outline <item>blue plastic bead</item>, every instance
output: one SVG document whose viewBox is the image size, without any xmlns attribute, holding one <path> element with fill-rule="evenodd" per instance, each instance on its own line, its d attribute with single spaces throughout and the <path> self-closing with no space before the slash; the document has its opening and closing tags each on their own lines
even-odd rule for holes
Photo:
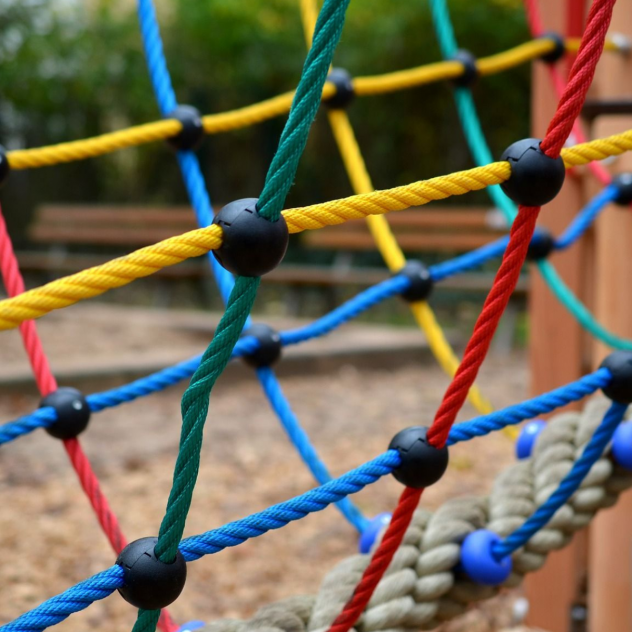
<svg viewBox="0 0 632 632">
<path fill-rule="evenodd" d="M 521 430 L 515 446 L 516 452 L 517 459 L 526 459 L 531 456 L 536 440 L 547 424 L 543 419 L 535 419 L 524 426 Z"/>
<path fill-rule="evenodd" d="M 184 624 L 178 628 L 177 632 L 191 632 L 197 630 L 206 626 L 206 622 L 198 620 L 193 620 Z"/>
<path fill-rule="evenodd" d="M 389 513 L 380 513 L 370 520 L 368 524 L 361 534 L 359 540 L 359 552 L 362 554 L 368 554 L 371 550 L 376 540 L 384 529 L 389 525 L 393 515 Z"/>
<path fill-rule="evenodd" d="M 509 556 L 499 560 L 495 558 L 492 552 L 493 545 L 503 540 L 499 535 L 489 530 L 478 530 L 468 535 L 462 543 L 461 554 L 461 568 L 475 583 L 494 586 L 501 584 L 508 578 L 512 570 L 512 560 Z"/>
<path fill-rule="evenodd" d="M 617 464 L 626 469 L 632 470 L 632 422 L 628 421 L 620 424 L 614 432 L 612 444 L 612 455 Z"/>
</svg>

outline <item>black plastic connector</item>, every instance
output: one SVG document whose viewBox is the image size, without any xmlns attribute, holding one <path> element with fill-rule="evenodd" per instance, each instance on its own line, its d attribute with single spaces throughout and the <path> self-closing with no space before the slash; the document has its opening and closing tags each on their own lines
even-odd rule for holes
<svg viewBox="0 0 632 632">
<path fill-rule="evenodd" d="M 462 64 L 464 70 L 462 74 L 452 79 L 452 83 L 456 86 L 461 87 L 471 87 L 476 81 L 479 75 L 475 56 L 469 51 L 461 48 L 449 61 L 456 61 Z"/>
<path fill-rule="evenodd" d="M 401 295 L 404 300 L 411 303 L 426 300 L 430 295 L 433 289 L 434 283 L 429 270 L 421 261 L 415 260 L 409 260 L 400 271 L 395 274 L 405 276 L 409 281 L 410 285 Z"/>
<path fill-rule="evenodd" d="M 166 140 L 175 150 L 193 150 L 199 145 L 204 136 L 204 129 L 202 119 L 198 109 L 189 105 L 179 105 L 165 118 L 178 120 L 182 125 L 182 130 L 176 135 Z"/>
<path fill-rule="evenodd" d="M 243 356 L 244 361 L 255 368 L 269 367 L 278 361 L 281 356 L 282 350 L 282 342 L 279 332 L 268 325 L 263 323 L 255 323 L 243 332 L 241 337 L 251 336 L 257 339 L 259 346 L 253 353 Z"/>
<path fill-rule="evenodd" d="M 154 551 L 158 539 L 154 537 L 146 537 L 137 540 L 126 546 L 115 562 L 124 569 L 123 587 L 119 588 L 119 592 L 124 599 L 135 607 L 151 610 L 162 609 L 175 601 L 181 593 L 186 582 L 187 572 L 187 567 L 185 559 L 179 551 L 173 563 L 166 563 L 159 560 Z"/>
<path fill-rule="evenodd" d="M 4 185 L 8 178 L 11 170 L 8 158 L 6 149 L 0 145 L 0 186 Z"/>
<path fill-rule="evenodd" d="M 566 171 L 562 157 L 550 158 L 540 149 L 540 139 L 528 138 L 516 142 L 509 146 L 501 156 L 501 161 L 509 161 L 511 168 L 511 174 L 509 179 L 500 185 L 505 194 L 518 204 L 529 206 L 541 206 L 551 201 L 559 192 L 564 182 Z"/>
<path fill-rule="evenodd" d="M 71 439 L 76 437 L 87 428 L 91 414 L 90 408 L 84 395 L 77 389 L 70 387 L 61 387 L 41 399 L 40 408 L 51 407 L 55 409 L 58 420 L 46 428 L 46 432 L 57 439 Z"/>
<path fill-rule="evenodd" d="M 613 352 L 606 357 L 599 367 L 609 369 L 612 375 L 612 381 L 608 386 L 602 389 L 604 394 L 613 401 L 624 404 L 628 404 L 632 403 L 632 352 L 628 351 L 619 350 Z"/>
<path fill-rule="evenodd" d="M 426 438 L 428 428 L 421 426 L 412 426 L 401 431 L 394 436 L 389 445 L 389 449 L 397 450 L 401 457 L 401 464 L 393 472 L 394 478 L 406 486 L 419 489 L 427 487 L 439 481 L 447 469 L 449 458 L 448 447 L 436 448 L 429 444 Z"/>
<path fill-rule="evenodd" d="M 261 276 L 274 269 L 282 261 L 287 249 L 289 238 L 289 230 L 282 214 L 276 222 L 272 222 L 259 215 L 256 207 L 257 198 L 247 198 L 234 201 L 223 207 L 215 217 L 213 223 L 219 225 L 223 232 L 223 241 L 221 247 L 213 252 L 214 256 L 224 268 L 238 275 L 252 277 Z"/>
<path fill-rule="evenodd" d="M 327 77 L 327 82 L 331 83 L 335 86 L 336 90 L 335 94 L 323 101 L 327 106 L 333 109 L 344 109 L 355 99 L 355 93 L 351 76 L 344 68 L 332 68 Z"/>
<path fill-rule="evenodd" d="M 542 34 L 539 38 L 550 40 L 554 43 L 554 47 L 550 52 L 546 53 L 540 57 L 541 60 L 549 64 L 553 64 L 562 59 L 566 51 L 566 48 L 564 38 L 557 32 L 550 31 Z"/>
<path fill-rule="evenodd" d="M 537 261 L 545 259 L 556 249 L 556 240 L 547 229 L 538 227 L 535 231 L 528 247 L 526 259 L 529 261 Z"/>
<path fill-rule="evenodd" d="M 617 204 L 622 206 L 626 206 L 632 204 L 632 173 L 620 173 L 612 179 L 612 186 L 616 187 L 617 193 L 613 201 Z"/>
</svg>

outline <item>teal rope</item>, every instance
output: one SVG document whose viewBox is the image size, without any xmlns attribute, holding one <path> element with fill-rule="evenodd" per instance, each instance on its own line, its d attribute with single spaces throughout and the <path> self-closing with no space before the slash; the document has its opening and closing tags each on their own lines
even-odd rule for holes
<svg viewBox="0 0 632 632">
<path fill-rule="evenodd" d="M 340 38 L 348 5 L 350 0 L 326 0 L 320 12 L 315 28 L 313 41 L 305 62 L 301 79 L 298 85 L 289 116 L 281 137 L 278 149 L 272 161 L 257 207 L 260 214 L 274 222 L 279 218 L 286 196 L 293 183 L 299 160 L 307 140 L 309 129 L 320 104 L 323 85 L 326 79 L 334 52 Z"/>
<path fill-rule="evenodd" d="M 632 341 L 618 336 L 609 331 L 601 325 L 564 282 L 550 263 L 546 261 L 539 261 L 537 264 L 539 271 L 549 288 L 560 302 L 587 332 L 612 348 L 627 350 L 632 350 Z M 477 165 L 485 165 L 495 161 L 487 143 L 471 92 L 467 87 L 456 87 L 454 91 L 456 105 L 461 122 L 470 150 Z M 443 57 L 450 58 L 457 52 L 458 48 L 446 0 L 430 0 L 430 4 L 433 22 Z M 507 197 L 499 186 L 495 185 L 486 189 L 496 207 L 500 209 L 510 226 L 517 214 L 517 209 L 514 203 Z"/>
<path fill-rule="evenodd" d="M 172 487 L 163 520 L 161 524 L 155 552 L 160 561 L 170 562 L 174 560 L 182 537 L 198 474 L 204 427 L 208 411 L 210 394 L 217 379 L 226 366 L 252 308 L 261 278 L 238 276 L 213 339 L 182 398 L 182 428 Z M 271 163 L 258 204 L 258 212 L 269 221 L 278 221 L 287 194 L 293 182 L 300 157 L 305 146 L 311 125 L 320 103 L 323 85 L 343 28 L 345 13 L 350 0 L 325 0 L 315 27 L 313 45 L 306 59 L 293 103 L 275 155 Z M 132 632 L 154 632 L 160 615 L 160 611 L 140 609 Z"/>
</svg>

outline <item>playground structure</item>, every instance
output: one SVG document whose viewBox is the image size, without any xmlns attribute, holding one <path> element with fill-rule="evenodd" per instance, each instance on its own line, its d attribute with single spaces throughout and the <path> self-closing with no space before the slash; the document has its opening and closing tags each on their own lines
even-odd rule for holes
<svg viewBox="0 0 632 632">
<path fill-rule="evenodd" d="M 259 535 L 334 502 L 362 534 L 372 527 L 345 496 L 392 471 L 407 487 L 370 565 L 364 557 L 335 596 L 324 587 L 326 613 L 294 602 L 287 610 L 311 629 L 350 630 L 369 603 L 360 625 L 373 630 L 432 626 L 461 612 L 467 602 L 482 599 L 543 563 L 543 555 L 566 544 L 570 533 L 583 526 L 598 508 L 609 506 L 631 481 L 625 466 L 625 438 L 614 441 L 614 462 L 601 456 L 625 414 L 629 386 L 624 363 L 612 361 L 586 376 L 585 349 L 575 319 L 612 347 L 630 350 L 632 344 L 605 328 L 621 329 L 604 306 L 622 294 L 606 287 L 595 301 L 596 321 L 560 286 L 545 258 L 553 250 L 574 244 L 609 202 L 629 203 L 629 184 L 623 178 L 605 187 L 572 222 L 581 194 L 567 185 L 561 196 L 575 195 L 574 204 L 555 196 L 567 169 L 631 149 L 631 131 L 561 150 L 581 108 L 603 45 L 614 1 L 595 1 L 569 82 L 556 113 L 545 111 L 556 99 L 542 97 L 543 81 L 535 85 L 536 127 L 544 141 L 529 148 L 544 160 L 544 182 L 528 181 L 527 192 L 517 184 L 521 153 L 495 163 L 485 158 L 485 142 L 473 151 L 476 160 L 489 165 L 384 192 L 373 192 L 340 97 L 372 88 L 376 92 L 443 78 L 456 79 L 460 111 L 471 107 L 466 76 L 498 70 L 527 59 L 559 53 L 559 40 L 546 36 L 486 63 L 466 58 L 387 77 L 350 81 L 344 74 L 324 83 L 344 18 L 345 2 L 326 1 L 317 26 L 312 3 L 302 2 L 306 32 L 316 34 L 280 145 L 260 199 L 228 205 L 215 225 L 192 147 L 201 134 L 287 112 L 293 96 L 289 94 L 235 113 L 200 119 L 189 108 L 177 111 L 178 121 L 169 118 L 178 106 L 166 69 L 152 3 L 140 0 L 139 13 L 150 71 L 164 121 L 96 139 L 49 148 L 6 153 L 3 172 L 81 158 L 145 141 L 171 137 L 179 149 L 178 158 L 202 228 L 26 293 L 5 234 L 3 238 L 3 276 L 11 298 L 0 302 L 0 327 L 21 327 L 45 405 L 30 416 L 0 427 L 3 443 L 42 426 L 63 440 L 103 527 L 118 554 L 125 542 L 75 437 L 88 424 L 88 414 L 152 392 L 194 375 L 184 399 L 183 437 L 170 501 L 157 543 L 142 552 L 155 552 L 149 577 L 130 582 L 131 569 L 118 564 L 7 625 L 5 630 L 41 630 L 117 590 L 141 609 L 136 629 L 154 629 L 160 608 L 174 599 L 154 599 L 164 588 L 160 581 L 143 594 L 143 586 L 158 569 L 179 567 L 179 575 L 166 581 L 176 598 L 183 585 L 184 563 Z M 270 366 L 283 346 L 321 335 L 381 300 L 400 294 L 407 298 L 443 367 L 456 377 L 425 440 L 420 461 L 406 465 L 406 449 L 396 442 L 384 455 L 333 481 L 282 399 Z M 115 391 L 87 396 L 58 390 L 38 341 L 32 319 L 213 249 L 222 265 L 238 274 L 235 287 L 225 269 L 210 257 L 228 310 L 206 354 Z M 211 386 L 230 358 L 242 355 L 257 367 L 258 376 L 284 424 L 321 486 L 295 500 L 202 535 L 180 541 L 195 481 L 202 432 Z M 280 334 L 260 326 L 241 336 L 261 275 L 279 262 L 287 239 L 283 220 L 291 233 L 368 215 L 376 241 L 394 275 L 308 327 Z M 428 270 L 416 262 L 406 263 L 389 233 L 383 213 L 501 183 L 521 206 L 510 237 Z M 438 480 L 448 461 L 444 446 L 514 424 L 578 400 L 600 388 L 615 401 L 608 410 L 592 403 L 581 417 L 561 418 L 542 434 L 532 458 L 503 478 L 489 503 L 457 504 L 432 519 L 424 513 L 412 517 L 423 487 Z M 559 331 L 537 323 L 552 309 L 537 285 L 534 291 L 534 325 L 542 339 L 533 347 L 537 394 L 567 381 L 572 384 L 496 414 L 472 384 L 529 248 L 541 271 L 558 296 L 564 296 L 564 337 L 576 337 L 563 354 L 550 354 L 561 343 Z M 328 114 L 357 195 L 279 214 L 321 96 L 331 104 Z M 502 255 L 503 262 L 460 369 L 425 301 L 433 285 L 450 274 Z M 472 516 L 471 523 L 487 527 L 483 551 L 461 554 L 472 547 L 471 530 L 451 536 L 450 551 L 436 568 L 414 561 L 398 562 L 370 600 L 394 554 L 397 560 L 428 546 L 429 525 L 445 530 L 444 520 Z M 515 472 L 526 474 L 518 486 L 528 486 L 541 475 L 538 455 L 564 445 L 578 459 L 540 488 L 531 488 L 513 521 L 495 524 L 503 499 L 517 497 Z M 548 224 L 554 233 L 570 224 L 561 238 L 532 237 L 540 205 L 554 198 L 566 209 Z M 452 59 L 456 47 L 447 25 L 444 2 L 432 2 L 445 56 Z M 483 417 L 451 427 L 467 392 Z M 619 213 L 609 229 L 596 237 L 607 241 L 625 239 Z M 390 615 L 394 583 L 409 608 Z M 441 575 L 424 594 L 417 584 L 429 574 Z M 410 582 L 410 568 L 417 567 L 416 592 L 395 582 Z M 513 220 L 513 203 L 502 197 L 507 219 Z M 571 288 L 580 294 L 582 282 L 573 270 Z M 257 217 L 254 240 L 244 216 Z M 165 613 L 160 624 L 167 631 L 176 627 Z M 539 200 L 528 196 L 542 188 L 551 190 Z M 625 282 L 618 259 L 615 277 Z M 593 167 L 601 178 L 609 178 L 600 167 Z M 484 566 L 492 575 L 477 573 Z M 608 546 L 596 536 L 595 545 Z M 237 218 L 247 226 L 240 232 Z"/>
</svg>

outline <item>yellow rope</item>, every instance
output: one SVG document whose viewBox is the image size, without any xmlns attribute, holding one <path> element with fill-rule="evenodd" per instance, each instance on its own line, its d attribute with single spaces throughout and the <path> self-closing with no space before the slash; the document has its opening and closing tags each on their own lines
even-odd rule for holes
<svg viewBox="0 0 632 632">
<path fill-rule="evenodd" d="M 122 149 L 167 139 L 175 135 L 182 129 L 180 123 L 173 118 L 132 127 L 91 138 L 42 147 L 6 152 L 11 169 L 18 170 L 43 167 L 100 156 Z M 354 90 L 360 96 L 373 95 L 405 89 L 457 77 L 465 71 L 461 63 L 450 61 L 443 61 L 405 70 L 393 72 L 378 76 L 357 77 L 353 80 Z M 287 92 L 253 105 L 221 113 L 204 116 L 202 120 L 205 132 L 209 134 L 222 133 L 253 125 L 289 112 L 294 93 Z M 553 49 L 554 44 L 550 39 L 535 39 L 494 56 L 477 59 L 477 67 L 482 75 L 497 73 L 538 57 Z M 335 94 L 335 87 L 327 82 L 323 89 L 323 99 Z M 573 38 L 565 43 L 568 50 L 576 50 L 579 40 Z M 606 50 L 621 50 L 614 42 L 607 41 Z"/>
<path fill-rule="evenodd" d="M 353 189 L 356 194 L 368 194 L 373 192 L 374 188 L 350 121 L 345 111 L 338 109 L 330 109 L 328 113 L 329 122 Z M 434 313 L 426 301 L 411 303 L 411 310 L 416 321 L 427 337 L 431 351 L 444 371 L 450 376 L 454 375 L 459 365 L 459 361 L 452 349 L 435 317 Z M 394 273 L 400 270 L 406 263 L 406 258 L 396 239 L 386 218 L 382 215 L 367 216 L 368 226 L 378 249 L 390 271 Z M 314 0 L 301 0 L 301 12 L 307 44 L 311 46 L 311 37 L 317 17 L 317 8 Z M 486 414 L 494 409 L 476 386 L 471 387 L 468 398 L 479 413 Z"/>
<path fill-rule="evenodd" d="M 135 279 L 150 275 L 163 268 L 220 247 L 222 242 L 221 229 L 216 225 L 188 232 L 79 273 L 53 281 L 39 288 L 28 291 L 16 297 L 0 300 L 0 330 L 14 328 L 26 320 L 38 318 L 48 313 L 129 283 Z M 294 233 L 342 223 L 348 220 L 383 214 L 480 189 L 506 181 L 510 175 L 509 162 L 497 162 L 491 164 L 382 191 L 373 191 L 306 207 L 295 208 L 283 211 L 290 232 Z M 622 133 L 563 149 L 562 156 L 567 167 L 577 166 L 632 150 L 632 129 Z"/>
<path fill-rule="evenodd" d="M 213 225 L 176 236 L 100 265 L 49 283 L 39 288 L 28 291 L 13 298 L 0 301 L 0 329 L 9 329 L 17 327 L 24 321 L 40 317 L 49 312 L 101 294 L 110 289 L 126 285 L 138 278 L 148 276 L 165 267 L 179 263 L 186 259 L 202 255 L 212 249 L 216 249 L 221 245 L 222 233 L 218 226 Z"/>
</svg>

